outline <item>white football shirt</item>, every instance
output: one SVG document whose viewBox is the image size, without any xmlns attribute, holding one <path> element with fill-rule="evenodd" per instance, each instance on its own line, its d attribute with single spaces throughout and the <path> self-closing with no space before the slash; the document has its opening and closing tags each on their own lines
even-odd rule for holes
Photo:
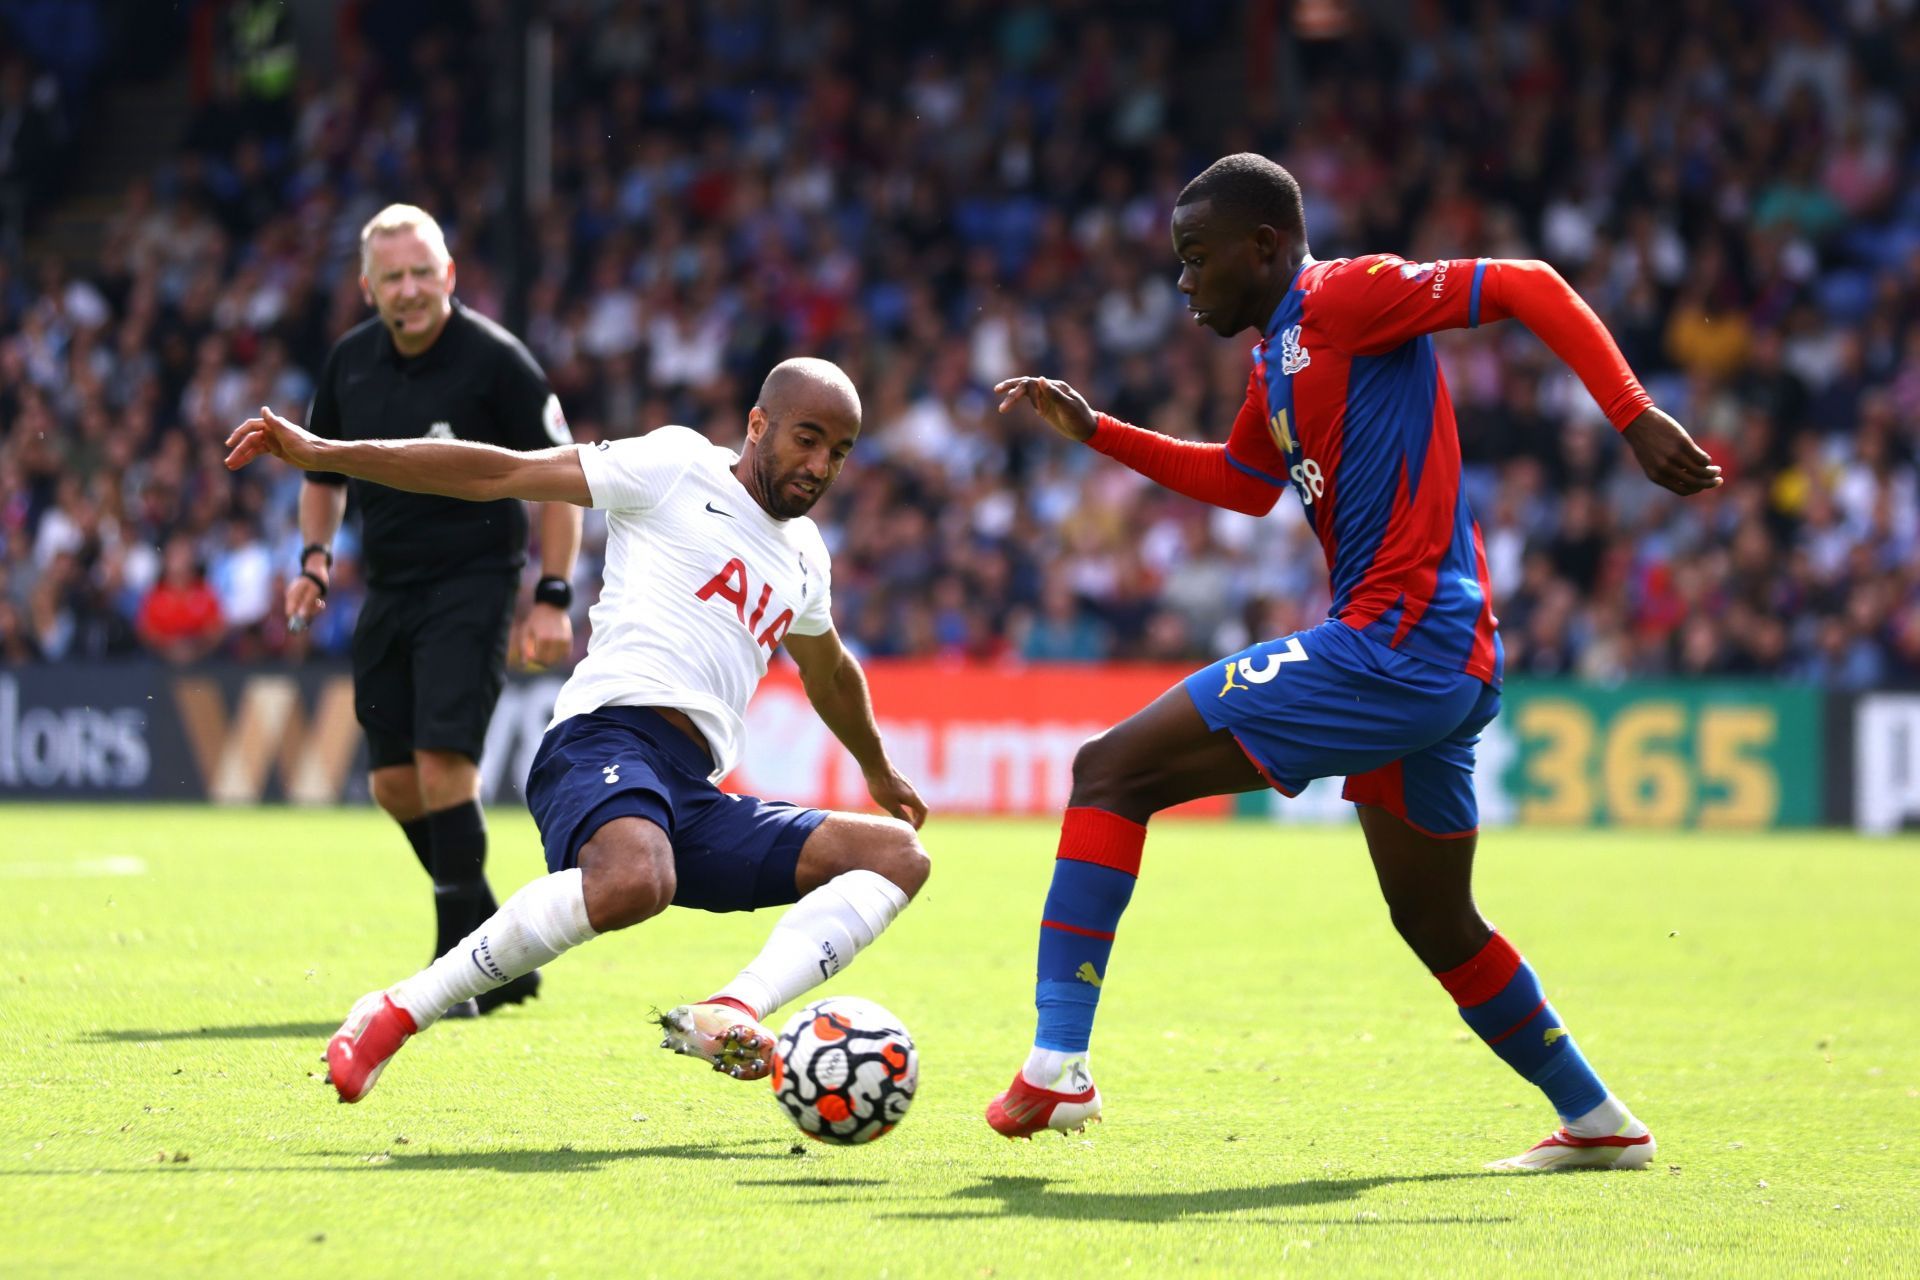
<svg viewBox="0 0 1920 1280">
<path fill-rule="evenodd" d="M 589 613 L 592 626 L 587 653 L 559 692 L 552 724 L 606 706 L 654 706 L 680 709 L 698 726 L 714 757 L 716 783 L 736 765 L 744 746 L 744 710 L 784 635 L 821 635 L 832 628 L 829 554 L 816 525 L 806 517 L 778 521 L 765 511 L 732 472 L 737 456 L 684 426 L 663 426 L 641 437 L 578 447 L 593 506 L 609 513 L 602 594 Z"/>
</svg>

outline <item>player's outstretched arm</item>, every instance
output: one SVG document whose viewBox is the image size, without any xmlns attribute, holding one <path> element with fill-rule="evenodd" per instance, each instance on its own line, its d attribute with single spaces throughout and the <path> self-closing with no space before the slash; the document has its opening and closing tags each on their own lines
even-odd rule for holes
<svg viewBox="0 0 1920 1280">
<path fill-rule="evenodd" d="M 337 441 L 317 437 L 264 407 L 259 417 L 249 419 L 228 436 L 227 468 L 237 470 L 260 456 L 272 455 L 304 470 L 338 473 L 403 490 L 481 501 L 512 498 L 543 502 L 563 501 L 582 506 L 592 506 L 592 496 L 574 445 L 535 452 L 518 452 L 476 442 L 427 440 Z"/>
<path fill-rule="evenodd" d="M 1649 479 L 1683 497 L 1720 486 L 1721 470 L 1676 420 L 1654 406 L 1605 325 L 1555 269 L 1542 261 L 1502 261 L 1485 263 L 1485 300 L 1494 319 L 1504 314 L 1520 320 L 1575 373 L 1625 439 Z"/>
<path fill-rule="evenodd" d="M 912 785 L 889 761 L 881 740 L 864 674 L 854 656 L 845 648 L 836 631 L 809 636 L 789 632 L 783 641 L 798 666 L 807 695 L 819 716 L 860 765 L 872 797 L 882 809 L 918 829 L 926 820 L 927 808 Z"/>
<path fill-rule="evenodd" d="M 1339 347 L 1363 355 L 1390 350 L 1419 335 L 1513 318 L 1519 320 L 1577 375 L 1613 426 L 1623 434 L 1646 474 L 1656 483 L 1685 497 L 1720 485 L 1720 470 L 1678 423 L 1655 407 L 1600 318 L 1550 264 L 1539 260 L 1483 259 L 1410 264 L 1392 255 L 1368 255 L 1332 269 L 1309 302 L 1314 319 Z"/>
<path fill-rule="evenodd" d="M 1034 376 L 1018 376 L 998 383 L 994 390 L 1003 397 L 998 410 L 1004 414 L 1024 400 L 1062 436 L 1093 448 L 1167 488 L 1206 503 L 1246 514 L 1263 515 L 1272 509 L 1285 482 L 1272 474 L 1236 465 L 1229 457 L 1235 443 L 1251 438 L 1243 422 L 1251 410 L 1244 405 L 1228 445 L 1181 440 L 1127 424 L 1092 410 L 1080 393 L 1063 381 Z M 1253 410 L 1252 421 L 1264 421 L 1260 414 Z"/>
<path fill-rule="evenodd" d="M 1451 290 L 1436 285 L 1409 305 L 1386 296 L 1376 321 L 1392 332 L 1395 324 L 1413 323 L 1423 330 L 1511 318 L 1521 321 L 1574 372 L 1628 444 L 1649 480 L 1685 497 L 1720 486 L 1721 470 L 1676 420 L 1655 407 L 1602 321 L 1551 264 L 1534 260 L 1484 260 L 1453 265 Z M 1387 272 L 1370 287 L 1381 293 L 1407 288 L 1397 272 Z M 1458 287 L 1461 281 L 1472 281 L 1465 291 Z"/>
</svg>

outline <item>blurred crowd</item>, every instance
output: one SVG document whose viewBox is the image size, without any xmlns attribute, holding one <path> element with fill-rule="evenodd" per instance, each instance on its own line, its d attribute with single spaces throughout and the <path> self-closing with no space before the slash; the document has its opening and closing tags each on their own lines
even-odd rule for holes
<svg viewBox="0 0 1920 1280">
<path fill-rule="evenodd" d="M 991 383 L 1020 370 L 1063 376 L 1114 415 L 1182 437 L 1224 439 L 1247 382 L 1247 340 L 1222 342 L 1187 322 L 1165 226 L 1180 186 L 1219 153 L 1259 149 L 1301 179 L 1314 254 L 1546 258 L 1595 306 L 1658 401 L 1690 427 L 1727 471 L 1725 489 L 1685 503 L 1647 484 L 1578 384 L 1517 324 L 1439 338 L 1513 674 L 1759 674 L 1854 688 L 1920 676 L 1920 137 L 1920 28 L 1913 0 L 1731 6 L 1695 0 L 1406 3 L 1401 25 L 1369 25 L 1365 5 L 1313 4 L 1314 30 L 1289 28 L 1284 4 L 803 3 L 799 0 L 555 0 L 551 186 L 534 217 L 526 340 L 548 370 L 579 440 L 626 436 L 675 421 L 737 443 L 760 374 L 785 354 L 820 354 L 845 364 L 866 398 L 866 432 L 840 484 L 816 511 L 834 551 L 839 628 L 860 653 L 980 661 L 1197 660 L 1325 616 L 1326 569 L 1291 497 L 1259 522 L 1170 496 L 1020 414 L 997 415 Z M 366 313 L 356 286 L 358 227 L 388 201 L 418 202 L 445 222 L 468 305 L 502 314 L 489 41 L 468 29 L 501 5 L 344 6 L 327 74 L 217 75 L 181 149 L 134 178 L 94 262 L 0 262 L 0 664 L 139 653 L 250 658 L 345 650 L 358 594 L 352 533 L 342 534 L 331 606 L 311 635 L 287 636 L 278 603 L 298 546 L 295 475 L 263 466 L 232 477 L 220 464 L 224 434 L 262 403 L 300 417 L 329 342 Z M 592 515 L 578 579 L 581 615 L 595 593 L 604 530 Z"/>
</svg>

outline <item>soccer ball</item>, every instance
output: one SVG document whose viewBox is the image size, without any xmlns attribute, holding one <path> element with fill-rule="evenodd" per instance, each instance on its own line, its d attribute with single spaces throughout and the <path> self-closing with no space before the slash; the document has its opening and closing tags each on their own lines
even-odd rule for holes
<svg viewBox="0 0 1920 1280">
<path fill-rule="evenodd" d="M 815 1139 L 840 1146 L 867 1143 L 891 1131 L 907 1111 L 917 1087 L 918 1063 L 914 1042 L 899 1020 L 877 1003 L 839 995 L 815 1001 L 791 1016 L 779 1035 L 770 1078 L 775 1098 L 802 1132 Z"/>
</svg>

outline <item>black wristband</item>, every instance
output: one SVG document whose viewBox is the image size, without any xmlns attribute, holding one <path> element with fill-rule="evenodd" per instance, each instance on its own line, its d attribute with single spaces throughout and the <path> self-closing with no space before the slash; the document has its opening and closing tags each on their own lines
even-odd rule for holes
<svg viewBox="0 0 1920 1280">
<path fill-rule="evenodd" d="M 300 553 L 299 562 L 303 572 L 309 558 L 315 553 L 319 553 L 325 558 L 326 566 L 329 570 L 333 567 L 334 558 L 329 548 L 323 544 L 313 543 L 304 547 Z"/>
<path fill-rule="evenodd" d="M 314 583 L 318 589 L 321 599 L 326 599 L 329 593 L 329 584 L 324 580 L 307 569 L 303 568 L 299 575 Z"/>
<path fill-rule="evenodd" d="M 541 578 L 534 589 L 533 599 L 536 604 L 542 604 L 565 610 L 570 609 L 573 599 L 573 592 L 570 582 L 565 578 L 549 575 Z"/>
</svg>

